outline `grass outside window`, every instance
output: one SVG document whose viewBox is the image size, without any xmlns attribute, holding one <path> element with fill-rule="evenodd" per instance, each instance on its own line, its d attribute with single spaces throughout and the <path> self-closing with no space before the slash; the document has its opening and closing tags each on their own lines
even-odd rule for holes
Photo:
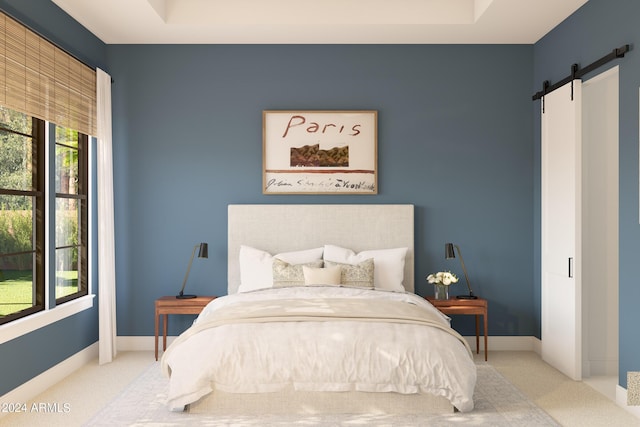
<svg viewBox="0 0 640 427">
<path fill-rule="evenodd" d="M 20 311 L 32 307 L 33 289 L 32 271 L 8 270 L 0 271 L 0 295 L 2 295 L 2 299 L 0 303 L 0 317 Z M 56 277 L 56 295 L 61 297 L 78 292 L 77 277 L 77 271 L 70 271 L 66 272 L 57 272 Z"/>
</svg>

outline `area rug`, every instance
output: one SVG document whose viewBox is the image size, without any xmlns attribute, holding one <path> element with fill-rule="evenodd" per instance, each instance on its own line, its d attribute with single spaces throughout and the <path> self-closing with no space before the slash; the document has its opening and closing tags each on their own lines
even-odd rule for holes
<svg viewBox="0 0 640 427">
<path fill-rule="evenodd" d="M 168 411 L 165 405 L 168 387 L 168 380 L 162 376 L 158 362 L 154 362 L 105 407 L 90 419 L 86 426 L 156 426 L 161 427 L 184 426 L 271 426 L 280 427 L 296 425 L 307 426 L 441 426 L 462 425 L 504 427 L 511 426 L 559 426 L 552 418 L 532 402 L 491 366 L 482 362 L 477 363 L 478 378 L 474 396 L 475 409 L 469 413 L 453 413 L 438 415 L 341 414 L 299 415 L 228 416 L 193 414 Z"/>
</svg>

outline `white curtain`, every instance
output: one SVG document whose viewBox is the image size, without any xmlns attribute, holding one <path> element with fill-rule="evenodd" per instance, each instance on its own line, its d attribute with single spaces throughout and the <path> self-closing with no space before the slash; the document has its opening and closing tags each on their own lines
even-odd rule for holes
<svg viewBox="0 0 640 427">
<path fill-rule="evenodd" d="M 112 132 L 111 95 L 111 76 L 98 68 L 96 72 L 97 84 L 97 156 L 98 237 L 99 303 L 99 365 L 111 362 L 116 355 L 116 288 L 115 265 L 114 213 L 113 190 Z"/>
</svg>

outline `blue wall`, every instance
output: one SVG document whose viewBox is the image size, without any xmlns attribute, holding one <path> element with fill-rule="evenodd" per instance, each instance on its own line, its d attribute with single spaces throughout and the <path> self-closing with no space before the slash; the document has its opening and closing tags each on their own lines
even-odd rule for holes
<svg viewBox="0 0 640 427">
<path fill-rule="evenodd" d="M 194 260 L 187 291 L 199 294 L 226 295 L 226 263 L 227 204 L 236 203 L 410 203 L 416 206 L 416 264 L 417 292 L 424 295 L 433 293 L 423 279 L 428 273 L 448 268 L 462 276 L 458 260 L 444 260 L 444 242 L 452 241 L 461 246 L 474 291 L 490 300 L 489 328 L 492 335 L 533 335 L 537 329 L 533 298 L 533 137 L 530 90 L 533 73 L 533 47 L 529 45 L 491 46 L 395 46 L 312 46 L 110 45 L 107 52 L 113 81 L 118 291 L 117 308 L 119 335 L 153 335 L 153 302 L 158 296 L 175 294 L 179 290 L 193 244 L 209 241 L 209 260 Z M 379 195 L 284 196 L 262 195 L 262 110 L 267 109 L 374 109 L 379 111 L 378 159 Z M 176 334 L 187 327 L 192 318 L 171 318 L 170 333 Z M 475 333 L 471 317 L 456 318 L 455 324 L 469 334 Z M 453 288 L 454 294 L 467 292 L 463 281 Z"/>
<path fill-rule="evenodd" d="M 97 297 L 92 308 L 0 345 L 0 372 L 0 396 L 59 363 L 97 341 L 98 337 Z M 10 1 L 0 0 L 0 9 L 60 46 L 83 61 L 95 66 L 103 67 L 106 62 L 106 45 L 90 33 L 51 2 L 39 0 L 20 0 Z M 94 291 L 97 295 L 97 269 L 94 264 L 93 275 Z M 96 242 L 93 242 L 93 251 L 96 252 Z"/>
<path fill-rule="evenodd" d="M 539 91 L 544 80 L 555 82 L 569 75 L 571 64 L 576 63 L 585 66 L 623 45 L 631 43 L 632 49 L 622 60 L 615 61 L 608 66 L 620 65 L 620 105 L 619 162 L 620 170 L 619 193 L 620 202 L 619 213 L 620 268 L 619 273 L 619 384 L 626 388 L 626 371 L 640 371 L 640 338 L 638 302 L 640 298 L 637 267 L 640 253 L 638 141 L 638 127 L 639 123 L 638 98 L 640 83 L 640 52 L 632 47 L 640 44 L 640 27 L 637 22 L 640 15 L 640 2 L 633 0 L 590 0 L 589 2 L 536 44 L 534 48 L 534 70 L 535 91 Z M 539 212 L 539 159 L 540 141 L 539 126 L 540 120 L 539 105 L 536 101 L 534 111 L 536 158 L 536 213 Z M 540 277 L 536 274 L 536 299 L 538 308 L 540 303 Z M 539 233 L 540 227 L 538 214 L 535 222 L 536 244 L 539 249 Z M 537 258 L 535 272 L 539 273 L 539 258 Z M 604 67 L 597 72 L 608 69 Z"/>
</svg>

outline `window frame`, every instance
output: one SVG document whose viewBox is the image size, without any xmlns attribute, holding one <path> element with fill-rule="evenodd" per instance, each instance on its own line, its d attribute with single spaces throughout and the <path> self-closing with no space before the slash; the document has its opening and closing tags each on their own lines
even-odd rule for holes
<svg viewBox="0 0 640 427">
<path fill-rule="evenodd" d="M 80 237 L 78 260 L 82 273 L 78 279 L 79 291 L 55 300 L 55 263 L 56 253 L 55 230 L 55 201 L 60 193 L 56 193 L 55 176 L 55 153 L 56 142 L 55 131 L 55 125 L 47 121 L 32 117 L 33 135 L 27 135 L 0 125 L 1 130 L 32 138 L 32 180 L 35 187 L 30 190 L 0 189 L 1 195 L 16 195 L 33 197 L 35 201 L 33 206 L 34 226 L 33 232 L 34 262 L 34 283 L 37 305 L 0 318 L 0 344 L 8 341 L 93 307 L 92 280 L 90 247 L 92 240 L 93 216 L 91 205 L 91 196 L 93 185 L 91 162 L 94 138 L 78 131 L 79 186 L 78 195 L 73 197 L 82 203 L 79 229 Z M 62 197 L 69 196 L 61 192 Z"/>
<path fill-rule="evenodd" d="M 79 131 L 76 131 L 78 136 L 78 148 L 64 144 L 58 143 L 55 130 L 57 126 L 54 125 L 54 129 L 51 143 L 54 147 L 54 153 L 56 147 L 60 146 L 78 150 L 78 186 L 76 194 L 67 193 L 63 193 L 55 191 L 55 181 L 52 185 L 55 196 L 55 200 L 62 199 L 70 199 L 77 200 L 79 204 L 80 214 L 78 219 L 79 223 L 78 225 L 79 241 L 77 245 L 71 245 L 59 246 L 54 240 L 53 244 L 55 251 L 53 258 L 57 260 L 58 251 L 75 247 L 78 247 L 78 288 L 77 292 L 61 297 L 56 297 L 55 301 L 57 305 L 67 302 L 88 294 L 88 195 L 89 191 L 88 184 L 88 177 L 89 167 L 88 154 L 89 136 Z M 56 212 L 55 202 L 51 212 Z M 55 283 L 52 287 L 55 296 Z"/>
</svg>

